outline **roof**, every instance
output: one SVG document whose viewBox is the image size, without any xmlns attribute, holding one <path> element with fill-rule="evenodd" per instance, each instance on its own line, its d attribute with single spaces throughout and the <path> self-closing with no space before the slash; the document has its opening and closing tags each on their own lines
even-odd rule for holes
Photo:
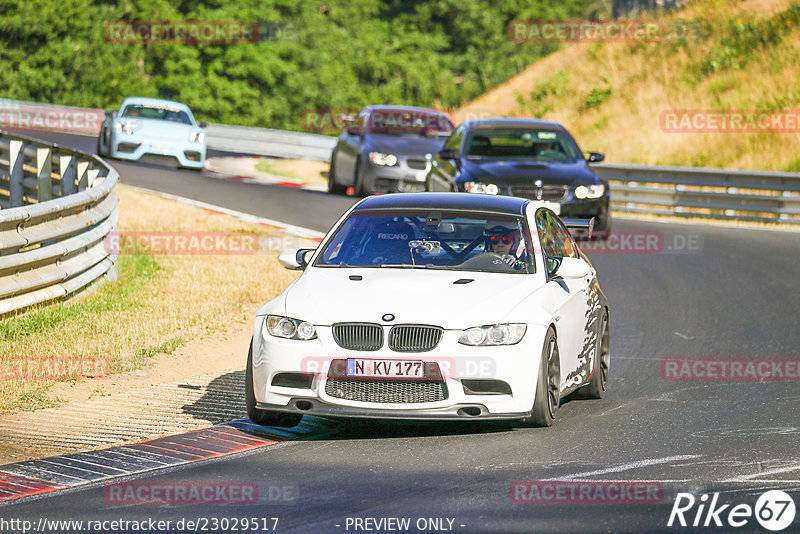
<svg viewBox="0 0 800 534">
<path fill-rule="evenodd" d="M 131 104 L 138 105 L 158 107 L 166 107 L 179 108 L 188 110 L 189 109 L 187 105 L 180 102 L 165 99 L 161 99 L 145 97 L 127 97 L 122 104 L 123 106 Z"/>
<path fill-rule="evenodd" d="M 486 211 L 514 215 L 524 215 L 526 206 L 531 200 L 515 197 L 455 192 L 451 193 L 397 193 L 367 197 L 356 205 L 354 211 L 377 209 L 428 209 L 451 210 Z"/>
<path fill-rule="evenodd" d="M 380 111 L 421 112 L 442 115 L 446 115 L 445 113 L 439 110 L 428 108 L 412 106 L 394 105 L 369 105 L 364 107 L 362 111 L 370 111 L 368 112 Z"/>
<path fill-rule="evenodd" d="M 555 122 L 539 119 L 515 118 L 489 118 L 487 119 L 480 119 L 470 120 L 463 122 L 471 129 L 480 128 L 484 129 L 507 128 L 530 128 L 560 130 L 566 130 L 561 124 Z"/>
</svg>

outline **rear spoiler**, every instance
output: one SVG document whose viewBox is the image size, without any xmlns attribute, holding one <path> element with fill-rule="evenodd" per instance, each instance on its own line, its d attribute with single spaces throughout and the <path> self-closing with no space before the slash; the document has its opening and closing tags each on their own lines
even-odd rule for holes
<svg viewBox="0 0 800 534">
<path fill-rule="evenodd" d="M 561 218 L 567 228 L 574 234 L 582 236 L 591 237 L 596 218 L 593 217 L 589 219 L 577 219 Z M 573 231 L 578 229 L 578 232 Z"/>
</svg>

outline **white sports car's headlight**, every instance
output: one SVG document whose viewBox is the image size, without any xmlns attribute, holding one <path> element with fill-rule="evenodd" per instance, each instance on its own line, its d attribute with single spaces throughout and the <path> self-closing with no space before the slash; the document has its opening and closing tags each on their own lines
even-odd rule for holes
<svg viewBox="0 0 800 534">
<path fill-rule="evenodd" d="M 369 152 L 369 158 L 374 164 L 382 166 L 394 166 L 397 164 L 398 160 L 397 156 L 393 154 L 387 154 L 380 152 Z"/>
<path fill-rule="evenodd" d="M 189 142 L 195 142 L 200 143 L 204 142 L 205 138 L 205 133 L 203 132 L 192 132 L 189 137 Z"/>
<path fill-rule="evenodd" d="M 268 315 L 263 324 L 263 328 L 264 332 L 270 335 L 287 339 L 308 340 L 317 338 L 313 325 L 309 322 L 282 316 Z"/>
<path fill-rule="evenodd" d="M 605 187 L 602 183 L 597 185 L 591 185 L 587 186 L 583 185 L 576 187 L 575 192 L 575 197 L 579 199 L 594 199 L 602 197 L 605 191 Z"/>
<path fill-rule="evenodd" d="M 459 339 L 459 343 L 472 346 L 511 345 L 518 343 L 522 338 L 526 331 L 526 324 L 517 323 L 490 325 L 470 328 L 464 331 Z"/>
<path fill-rule="evenodd" d="M 115 122 L 114 125 L 117 132 L 122 133 L 129 135 L 133 134 L 134 130 L 134 128 L 130 125 L 119 122 Z"/>
</svg>

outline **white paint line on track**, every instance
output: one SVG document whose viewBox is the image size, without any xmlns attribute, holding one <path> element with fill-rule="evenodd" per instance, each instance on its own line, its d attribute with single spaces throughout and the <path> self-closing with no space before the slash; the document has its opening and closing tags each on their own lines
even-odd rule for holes
<svg viewBox="0 0 800 534">
<path fill-rule="evenodd" d="M 800 463 L 792 466 L 773 469 L 747 475 L 742 475 L 728 479 L 723 481 L 723 483 L 740 482 L 749 482 L 751 481 L 762 482 L 768 481 L 760 479 L 759 477 L 783 473 L 800 470 Z"/>
<path fill-rule="evenodd" d="M 324 237 L 325 233 L 307 228 L 289 224 L 284 222 L 265 218 L 219 206 L 171 194 L 140 187 L 123 184 L 124 186 L 133 190 L 166 198 L 188 205 L 231 216 L 244 221 L 249 222 L 268 225 L 280 230 L 283 230 L 296 236 L 314 239 Z"/>
<path fill-rule="evenodd" d="M 636 461 L 622 464 L 598 470 L 582 472 L 555 478 L 551 480 L 568 480 L 620 472 L 642 468 L 650 466 L 664 464 L 676 461 L 693 459 L 701 456 L 699 455 L 680 455 L 661 458 Z"/>
</svg>

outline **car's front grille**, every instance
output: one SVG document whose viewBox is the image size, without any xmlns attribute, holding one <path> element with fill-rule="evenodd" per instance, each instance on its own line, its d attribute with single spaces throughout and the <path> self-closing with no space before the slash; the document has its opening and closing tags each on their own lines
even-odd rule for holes
<svg viewBox="0 0 800 534">
<path fill-rule="evenodd" d="M 334 338 L 336 342 L 340 347 L 351 350 L 364 351 L 375 351 L 380 349 L 383 345 L 383 330 L 381 326 L 377 324 L 365 323 L 341 323 L 339 324 L 334 324 L 332 329 Z"/>
<path fill-rule="evenodd" d="M 117 145 L 117 151 L 123 153 L 133 153 L 139 148 L 140 144 L 122 142 Z"/>
<path fill-rule="evenodd" d="M 187 160 L 195 162 L 199 162 L 201 157 L 201 156 L 200 152 L 194 151 L 184 151 L 184 154 Z"/>
<path fill-rule="evenodd" d="M 443 329 L 435 326 L 415 325 L 397 325 L 390 328 L 388 344 L 390 349 L 399 352 L 420 352 L 429 351 L 435 348 L 441 340 Z"/>
<path fill-rule="evenodd" d="M 568 190 L 568 186 L 562 185 L 544 185 L 541 187 L 530 186 L 518 187 L 511 187 L 511 193 L 513 196 L 535 200 L 560 201 L 564 199 Z"/>
<path fill-rule="evenodd" d="M 353 401 L 396 404 L 424 403 L 441 401 L 447 399 L 447 389 L 442 381 L 386 380 L 337 378 L 329 378 L 326 383 L 325 391 L 328 396 Z"/>
<path fill-rule="evenodd" d="M 407 159 L 406 162 L 409 168 L 420 170 L 423 170 L 427 168 L 426 160 L 414 159 Z"/>
</svg>

